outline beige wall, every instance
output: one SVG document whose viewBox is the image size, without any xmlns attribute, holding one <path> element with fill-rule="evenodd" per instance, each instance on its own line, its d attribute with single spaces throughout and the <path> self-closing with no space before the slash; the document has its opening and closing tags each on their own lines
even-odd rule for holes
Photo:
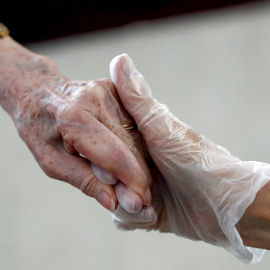
<svg viewBox="0 0 270 270">
<path fill-rule="evenodd" d="M 53 58 L 60 67 L 63 73 L 70 78 L 90 80 L 109 76 L 109 62 L 115 56 L 124 52 L 129 54 L 151 85 L 155 98 L 168 105 L 174 114 L 205 136 L 226 147 L 234 154 L 245 160 L 257 160 L 270 163 L 270 126 L 269 122 L 270 78 L 270 4 L 262 4 L 218 12 L 201 14 L 142 24 L 136 24 L 105 32 L 100 32 L 30 45 L 30 49 Z M 123 233 L 115 229 L 109 213 L 101 208 L 97 203 L 69 185 L 48 178 L 41 170 L 25 145 L 20 139 L 11 121 L 5 112 L 0 108 L 0 270 L 90 270 L 135 270 L 170 269 L 207 270 L 248 269 L 245 265 L 224 250 L 201 242 L 194 242 L 171 235 L 139 231 Z M 262 262 L 249 269 L 268 269 L 270 261 L 270 253 L 267 252 Z"/>
</svg>

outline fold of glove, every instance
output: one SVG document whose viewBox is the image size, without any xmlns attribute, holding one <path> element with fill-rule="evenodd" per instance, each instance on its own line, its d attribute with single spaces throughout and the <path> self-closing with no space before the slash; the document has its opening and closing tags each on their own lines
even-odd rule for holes
<svg viewBox="0 0 270 270">
<path fill-rule="evenodd" d="M 149 153 L 157 168 L 153 169 L 156 176 L 153 180 L 153 206 L 144 209 L 135 215 L 119 209 L 112 215 L 118 228 L 127 229 L 143 228 L 148 230 L 155 229 L 174 233 L 179 236 L 195 240 L 201 240 L 211 244 L 223 247 L 245 263 L 254 263 L 260 261 L 264 254 L 264 250 L 244 246 L 243 242 L 235 226 L 254 199 L 257 193 L 268 181 L 270 177 L 270 164 L 252 161 L 242 161 L 231 155 L 229 151 L 209 140 L 175 117 L 166 106 L 154 99 L 149 86 L 141 74 L 136 69 L 131 59 L 125 54 L 114 58 L 110 65 L 110 73 L 121 100 L 125 108 L 135 121 L 146 143 Z"/>
</svg>

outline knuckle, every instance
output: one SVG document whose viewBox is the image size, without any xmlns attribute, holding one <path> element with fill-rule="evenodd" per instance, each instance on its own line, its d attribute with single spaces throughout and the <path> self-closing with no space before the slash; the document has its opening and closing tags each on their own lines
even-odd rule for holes
<svg viewBox="0 0 270 270">
<path fill-rule="evenodd" d="M 76 134 L 81 132 L 81 131 L 86 129 L 86 126 L 90 124 L 92 120 L 92 117 L 90 117 L 89 113 L 81 109 L 77 106 L 73 106 L 62 110 L 57 119 L 57 126 L 58 130 L 62 135 L 65 140 L 67 140 L 72 134 Z"/>
<path fill-rule="evenodd" d="M 86 176 L 81 183 L 79 189 L 85 194 L 91 197 L 94 197 L 96 186 L 96 180 L 93 174 Z"/>
<path fill-rule="evenodd" d="M 105 92 L 103 87 L 95 83 L 92 89 L 91 90 L 90 94 L 94 100 L 98 100 L 103 98 L 104 96 L 104 94 Z"/>
<path fill-rule="evenodd" d="M 113 83 L 110 79 L 105 78 L 101 78 L 103 79 L 95 80 L 96 85 L 105 89 L 109 89 L 114 88 L 114 84 Z"/>
<path fill-rule="evenodd" d="M 116 91 L 113 82 L 109 79 L 101 79 L 94 81 L 95 88 L 94 86 L 94 88 L 98 94 L 103 94 L 103 95 L 111 93 L 114 95 L 115 95 Z"/>
<path fill-rule="evenodd" d="M 74 105 L 70 105 L 66 106 L 59 107 L 61 108 L 59 110 L 58 108 L 56 120 L 60 121 L 58 122 L 60 123 L 65 122 L 66 119 L 70 117 L 73 113 L 73 111 Z"/>
<path fill-rule="evenodd" d="M 82 112 L 79 107 L 75 104 L 72 105 L 67 107 L 63 109 L 61 115 L 61 120 L 64 122 L 62 123 L 73 122 L 78 122 L 82 117 Z"/>
</svg>

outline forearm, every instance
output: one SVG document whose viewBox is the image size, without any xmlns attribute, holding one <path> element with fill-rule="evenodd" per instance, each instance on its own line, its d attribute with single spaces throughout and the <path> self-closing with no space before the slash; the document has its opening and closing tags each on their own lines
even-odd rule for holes
<svg viewBox="0 0 270 270">
<path fill-rule="evenodd" d="M 42 77 L 53 76 L 59 76 L 60 72 L 54 62 L 48 58 L 34 53 L 25 48 L 8 36 L 0 39 L 0 57 L 1 61 L 0 66 L 0 103 L 5 110 L 9 113 L 13 120 L 18 111 L 20 101 L 32 91 L 33 91 L 33 87 L 28 87 L 27 81 L 31 81 L 32 86 L 36 81 Z"/>
</svg>

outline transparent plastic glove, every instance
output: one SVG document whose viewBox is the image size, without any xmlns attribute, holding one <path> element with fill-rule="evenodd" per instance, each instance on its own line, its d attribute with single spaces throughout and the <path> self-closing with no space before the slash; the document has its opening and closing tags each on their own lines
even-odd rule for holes
<svg viewBox="0 0 270 270">
<path fill-rule="evenodd" d="M 157 168 L 152 168 L 153 187 L 152 192 L 152 206 L 145 208 L 135 216 L 119 209 L 114 213 L 113 217 L 117 226 L 123 229 L 129 229 L 144 228 L 148 230 L 155 229 L 169 232 L 195 240 L 201 240 L 211 244 L 223 247 L 247 264 L 259 261 L 263 257 L 264 250 L 257 249 L 244 246 L 243 242 L 235 226 L 242 216 L 247 208 L 253 201 L 258 191 L 267 183 L 270 176 L 270 165 L 252 161 L 242 161 L 232 155 L 224 148 L 216 144 L 197 133 L 190 127 L 171 114 L 168 108 L 153 98 L 149 86 L 143 77 L 136 69 L 131 59 L 126 55 L 120 55 L 113 59 L 110 66 L 111 77 L 117 89 L 120 98 L 125 108 L 137 123 L 138 128 L 146 142 L 147 148 Z"/>
</svg>

